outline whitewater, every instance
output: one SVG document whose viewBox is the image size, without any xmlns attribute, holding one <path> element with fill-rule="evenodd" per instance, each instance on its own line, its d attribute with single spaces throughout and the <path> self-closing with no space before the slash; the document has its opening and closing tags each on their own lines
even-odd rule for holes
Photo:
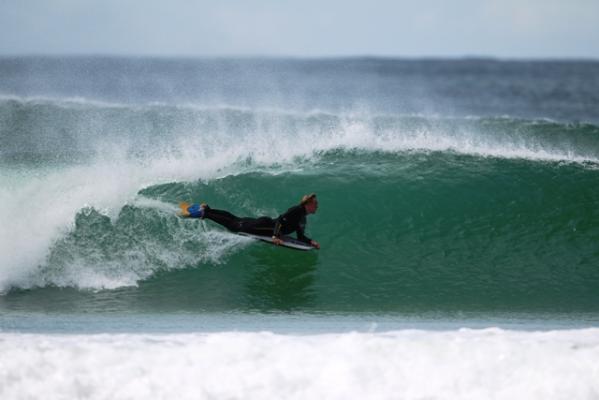
<svg viewBox="0 0 599 400">
<path fill-rule="evenodd" d="M 438 398 L 477 399 L 483 397 L 502 399 L 595 399 L 599 394 L 599 337 L 597 329 L 573 331 L 519 332 L 491 329 L 463 330 L 434 332 L 413 330 L 379 333 L 352 333 L 298 336 L 274 334 L 270 332 L 154 335 L 133 334 L 69 336 L 53 336 L 0 334 L 0 353 L 11 362 L 0 364 L 0 394 L 4 398 L 151 398 L 162 399 L 171 398 L 192 399 L 203 398 L 260 399 L 264 398 L 307 399 L 313 398 L 334 399 L 360 398 L 367 399 L 397 399 Z"/>
</svg>

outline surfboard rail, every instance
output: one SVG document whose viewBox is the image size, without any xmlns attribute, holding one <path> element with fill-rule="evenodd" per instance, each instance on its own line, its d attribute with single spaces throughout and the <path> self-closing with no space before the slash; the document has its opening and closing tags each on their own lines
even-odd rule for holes
<svg viewBox="0 0 599 400">
<path fill-rule="evenodd" d="M 283 241 L 280 245 L 281 246 L 297 250 L 305 251 L 309 251 L 315 248 L 307 244 L 289 236 L 280 236 Z M 239 232 L 236 234 L 243 236 L 266 242 L 275 245 L 273 242 L 271 237 L 267 236 L 257 235 L 243 232 Z"/>
</svg>

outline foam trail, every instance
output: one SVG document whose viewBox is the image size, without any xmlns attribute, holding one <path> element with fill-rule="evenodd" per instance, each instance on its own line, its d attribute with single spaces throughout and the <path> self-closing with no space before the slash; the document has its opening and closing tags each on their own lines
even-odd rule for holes
<svg viewBox="0 0 599 400">
<path fill-rule="evenodd" d="M 54 265 L 40 268 L 35 274 L 28 276 L 24 287 L 50 285 L 61 287 L 74 287 L 80 289 L 98 290 L 103 289 L 113 289 L 131 286 L 137 286 L 138 282 L 148 278 L 166 265 L 171 269 L 184 268 L 202 263 L 220 264 L 226 261 L 228 254 L 247 245 L 251 241 L 236 235 L 222 231 L 185 230 L 173 234 L 173 245 L 158 245 L 151 241 L 136 241 L 125 250 L 121 250 L 104 257 L 85 256 L 72 254 L 68 262 L 63 264 L 58 268 Z M 193 243 L 193 250 L 189 250 L 185 245 Z"/>
<path fill-rule="evenodd" d="M 142 196 L 138 196 L 130 203 L 136 206 L 142 208 L 148 208 L 158 210 L 166 214 L 170 215 L 175 214 L 180 211 L 179 207 L 173 204 L 169 204 L 158 200 L 150 199 Z"/>
<path fill-rule="evenodd" d="M 507 331 L 493 329 L 432 332 L 411 330 L 380 333 L 342 333 L 298 336 L 268 333 L 225 332 L 221 333 L 152 335 L 138 334 L 84 335 L 0 334 L 0 353 L 11 362 L 0 367 L 0 397 L 5 398 L 63 398 L 194 399 L 199 398 L 260 399 L 268 398 L 295 399 L 345 399 L 349 398 L 370 399 L 482 399 L 595 399 L 599 394 L 599 329 L 538 332 Z"/>
</svg>

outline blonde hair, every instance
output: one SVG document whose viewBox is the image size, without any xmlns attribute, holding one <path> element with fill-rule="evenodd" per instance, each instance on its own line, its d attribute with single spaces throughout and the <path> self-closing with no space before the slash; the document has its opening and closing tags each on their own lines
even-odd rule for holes
<svg viewBox="0 0 599 400">
<path fill-rule="evenodd" d="M 310 202 L 314 199 L 316 198 L 316 193 L 312 193 L 310 194 L 304 195 L 301 200 L 300 205 L 305 205 Z"/>
</svg>

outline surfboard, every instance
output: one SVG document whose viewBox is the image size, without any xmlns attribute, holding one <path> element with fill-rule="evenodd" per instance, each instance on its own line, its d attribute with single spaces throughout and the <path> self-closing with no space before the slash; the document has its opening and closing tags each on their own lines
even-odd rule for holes
<svg viewBox="0 0 599 400">
<path fill-rule="evenodd" d="M 284 242 L 279 245 L 290 248 L 297 250 L 306 251 L 312 250 L 314 247 L 307 244 L 298 240 L 288 236 L 281 236 L 282 241 Z M 271 237 L 267 236 L 258 235 L 240 232 L 236 234 L 243 236 L 266 242 L 274 245 Z"/>
</svg>

